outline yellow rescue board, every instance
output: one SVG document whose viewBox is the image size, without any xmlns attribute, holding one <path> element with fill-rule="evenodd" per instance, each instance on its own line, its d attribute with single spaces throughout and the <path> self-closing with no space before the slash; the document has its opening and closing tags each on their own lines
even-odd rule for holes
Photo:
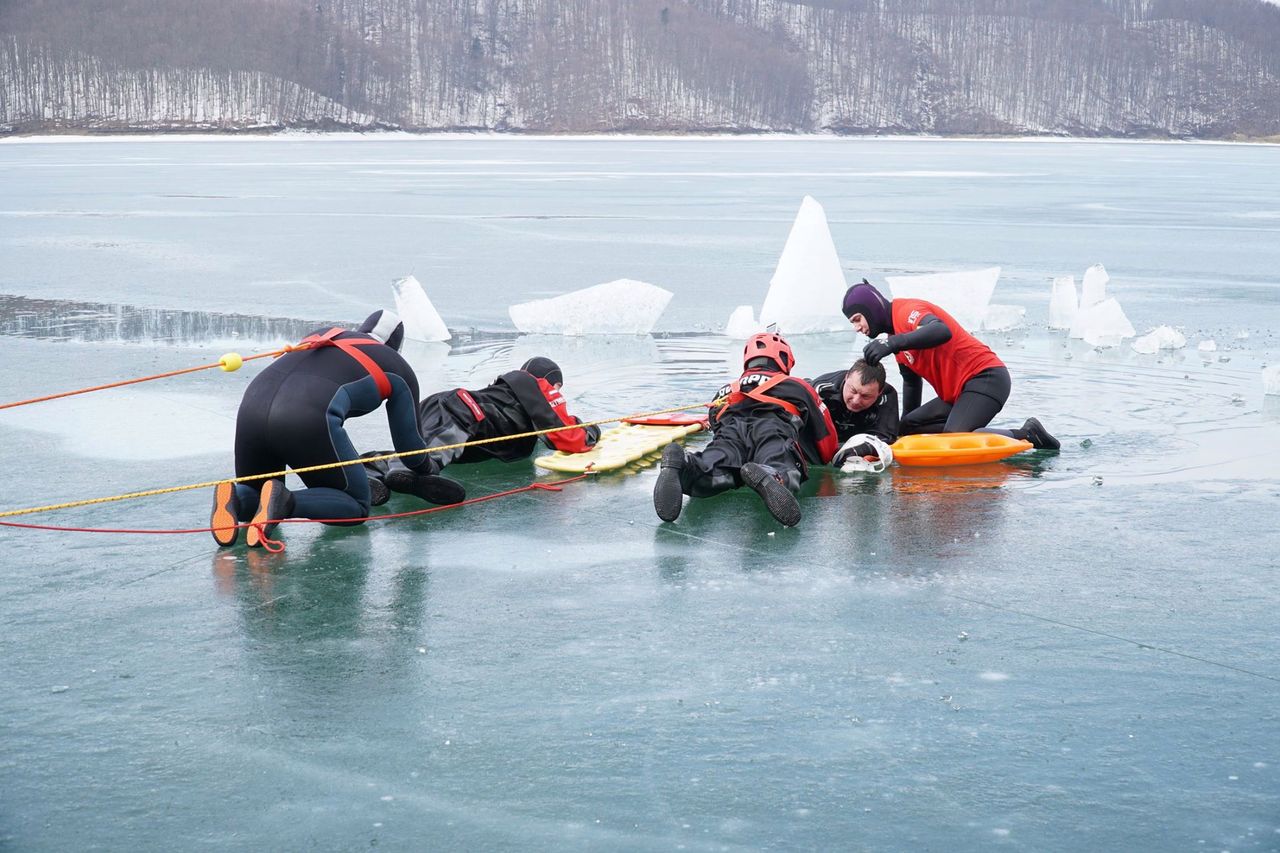
<svg viewBox="0 0 1280 853">
<path fill-rule="evenodd" d="M 589 452 L 568 454 L 560 451 L 534 459 L 535 466 L 547 470 L 566 473 L 581 473 L 586 471 L 607 472 L 624 468 L 650 455 L 659 453 L 667 444 L 704 428 L 703 422 L 674 425 L 643 425 L 626 423 L 603 431 L 600 440 Z"/>
<path fill-rule="evenodd" d="M 894 458 L 899 464 L 909 466 L 945 466 L 981 463 L 999 460 L 1034 447 L 1030 442 L 992 433 L 946 433 L 942 434 L 920 434 L 904 436 L 891 446 Z"/>
</svg>

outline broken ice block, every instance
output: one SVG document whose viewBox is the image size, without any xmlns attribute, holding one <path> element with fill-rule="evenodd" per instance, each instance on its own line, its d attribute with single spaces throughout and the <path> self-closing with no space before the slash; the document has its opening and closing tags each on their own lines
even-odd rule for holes
<svg viewBox="0 0 1280 853">
<path fill-rule="evenodd" d="M 1217 351 L 1217 347 L 1216 342 L 1212 339 L 1201 340 L 1197 348 L 1200 352 L 1208 353 Z"/>
<path fill-rule="evenodd" d="M 727 321 L 724 331 L 725 335 L 732 338 L 746 338 L 754 334 L 763 327 L 755 322 L 754 309 L 749 305 L 744 305 L 736 308 Z"/>
<path fill-rule="evenodd" d="M 822 206 L 811 197 L 806 195 L 796 216 L 774 273 L 760 312 L 760 325 L 776 324 L 782 334 L 796 334 L 842 330 L 851 328 L 839 311 L 846 288 L 845 279 Z"/>
<path fill-rule="evenodd" d="M 1082 339 L 1091 346 L 1100 347 L 1118 346 L 1124 338 L 1135 336 L 1134 329 L 1117 300 L 1109 298 L 1079 312 L 1072 335 L 1078 330 Z"/>
<path fill-rule="evenodd" d="M 1083 277 L 1081 296 L 1079 306 L 1081 310 L 1100 303 L 1106 299 L 1106 286 L 1110 278 L 1102 264 L 1095 264 L 1086 270 Z"/>
<path fill-rule="evenodd" d="M 524 333 L 553 334 L 573 336 L 588 335 L 645 335 L 650 333 L 673 296 L 671 292 L 648 283 L 629 279 L 621 279 L 550 298 L 509 306 L 509 315 L 519 331 Z"/>
<path fill-rule="evenodd" d="M 1264 395 L 1280 396 L 1280 365 L 1275 365 L 1263 369 L 1262 376 Z"/>
<path fill-rule="evenodd" d="M 1135 351 L 1145 354 L 1153 354 L 1164 349 L 1180 349 L 1186 345 L 1186 340 L 1183 335 L 1168 325 L 1162 325 L 1133 341 L 1131 346 Z"/>
<path fill-rule="evenodd" d="M 411 275 L 392 283 L 392 288 L 396 309 L 404 324 L 406 339 L 430 342 L 450 341 L 451 336 L 444 322 L 418 281 Z"/>
<path fill-rule="evenodd" d="M 1026 311 L 1025 307 L 1012 305 L 990 304 L 982 323 L 982 329 L 990 331 L 1008 331 L 1022 326 Z"/>
<path fill-rule="evenodd" d="M 886 276 L 893 298 L 917 298 L 931 302 L 950 314 L 966 330 L 980 329 L 1000 274 L 1000 266 L 969 272 L 941 273 L 913 276 Z"/>
<path fill-rule="evenodd" d="M 1049 310 L 1049 327 L 1053 329 L 1070 329 L 1079 307 L 1076 286 L 1072 275 L 1053 278 L 1053 286 Z"/>
</svg>

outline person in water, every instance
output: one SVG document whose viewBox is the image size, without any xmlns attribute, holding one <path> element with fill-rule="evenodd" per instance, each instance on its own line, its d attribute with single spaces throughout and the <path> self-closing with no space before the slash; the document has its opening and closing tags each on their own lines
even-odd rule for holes
<svg viewBox="0 0 1280 853">
<path fill-rule="evenodd" d="M 458 388 L 433 394 L 422 401 L 417 410 L 417 424 L 428 447 L 442 447 L 559 427 L 572 427 L 541 435 L 543 442 L 552 449 L 570 453 L 584 452 L 595 446 L 600 436 L 599 426 L 574 426 L 582 422 L 570 414 L 560 390 L 563 384 L 563 370 L 549 358 L 538 356 L 527 360 L 518 370 L 508 371 L 484 388 L 476 390 Z M 529 457 L 537 446 L 539 436 L 528 436 L 467 447 L 452 447 L 427 453 L 427 464 L 411 469 L 397 461 L 365 463 L 374 493 L 373 505 L 385 504 L 390 492 L 408 493 L 432 500 L 439 474 L 448 464 L 480 462 L 496 458 L 508 463 Z"/>
<path fill-rule="evenodd" d="M 663 521 L 675 521 L 682 511 L 683 496 L 706 497 L 746 485 L 758 493 L 775 519 L 785 526 L 794 526 L 802 519 L 796 493 L 807 476 L 807 465 L 828 463 L 838 448 L 837 432 L 826 406 L 810 384 L 803 379 L 789 376 L 796 362 L 790 345 L 778 334 L 762 333 L 749 338 L 744 349 L 742 376 L 721 388 L 710 411 L 713 440 L 699 452 L 686 452 L 678 442 L 665 447 L 653 495 L 655 511 Z"/>
<path fill-rule="evenodd" d="M 881 364 L 870 364 L 860 358 L 850 368 L 827 373 L 809 381 L 829 411 L 841 446 L 831 461 L 832 467 L 839 467 L 851 456 L 879 458 L 881 454 L 875 440 L 889 446 L 899 438 L 899 404 L 897 392 L 887 381 L 885 369 Z M 856 435 L 860 440 L 849 444 Z"/>
<path fill-rule="evenodd" d="M 344 426 L 346 419 L 370 414 L 385 402 L 388 422 L 396 453 L 426 450 L 415 419 L 419 393 L 416 375 L 398 351 L 404 335 L 403 325 L 392 312 L 376 311 L 355 332 L 336 327 L 318 330 L 303 341 L 306 345 L 277 358 L 250 382 L 238 410 L 235 439 L 235 474 L 241 477 L 359 459 Z M 245 532 L 249 547 L 260 547 L 279 521 L 293 517 L 320 519 L 337 524 L 360 524 L 367 516 L 371 504 L 369 483 L 362 465 L 355 464 L 298 474 L 307 488 L 290 492 L 279 478 L 216 486 L 210 527 L 219 546 L 230 546 L 238 540 L 239 524 L 252 522 Z M 422 494 L 435 503 L 448 504 L 463 500 L 462 488 L 443 477 L 420 482 Z M 432 474 L 432 459 L 421 452 L 403 460 L 410 470 Z"/>
<path fill-rule="evenodd" d="M 887 299 L 865 279 L 846 290 L 841 310 L 855 329 L 873 339 L 863 349 L 864 360 L 871 365 L 895 354 L 903 379 L 901 434 L 986 431 L 1029 441 L 1035 448 L 1057 450 L 1061 445 L 1034 416 L 1017 429 L 995 429 L 985 428 L 1002 409 L 1012 389 L 1009 370 L 993 351 L 962 328 L 951 315 L 931 302 L 919 299 Z M 923 381 L 929 382 L 938 397 L 921 405 Z"/>
</svg>

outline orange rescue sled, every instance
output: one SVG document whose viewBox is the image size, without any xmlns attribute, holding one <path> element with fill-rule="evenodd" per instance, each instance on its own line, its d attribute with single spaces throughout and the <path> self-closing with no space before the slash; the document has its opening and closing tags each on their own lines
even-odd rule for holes
<svg viewBox="0 0 1280 853">
<path fill-rule="evenodd" d="M 1031 442 L 991 433 L 943 433 L 909 435 L 901 438 L 891 446 L 895 462 L 905 466 L 946 466 L 972 464 L 997 461 L 1032 448 Z"/>
</svg>

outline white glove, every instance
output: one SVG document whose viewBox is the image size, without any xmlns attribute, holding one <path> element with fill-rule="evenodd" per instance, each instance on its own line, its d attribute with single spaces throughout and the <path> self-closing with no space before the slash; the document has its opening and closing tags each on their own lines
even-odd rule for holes
<svg viewBox="0 0 1280 853">
<path fill-rule="evenodd" d="M 838 466 L 845 473 L 860 472 L 882 473 L 893 460 L 892 449 L 880 437 L 869 434 L 856 434 L 846 441 L 833 457 L 831 465 Z M 875 451 L 876 461 L 869 461 L 857 453 L 855 449 L 864 444 L 870 445 Z"/>
</svg>

